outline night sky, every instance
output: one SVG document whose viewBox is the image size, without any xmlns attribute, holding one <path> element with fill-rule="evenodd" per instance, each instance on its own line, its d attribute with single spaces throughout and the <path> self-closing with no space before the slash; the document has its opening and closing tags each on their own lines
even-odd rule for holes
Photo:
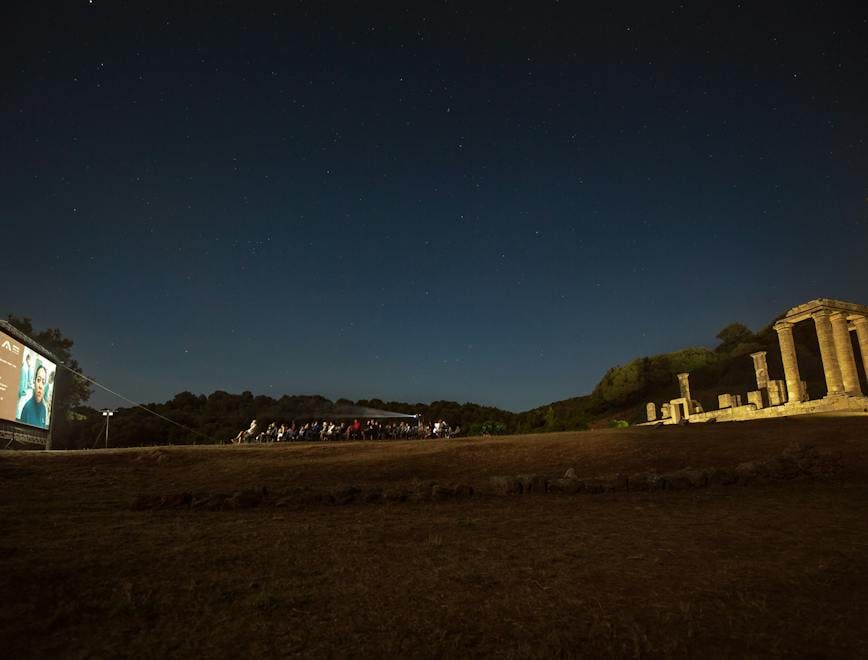
<svg viewBox="0 0 868 660">
<path fill-rule="evenodd" d="M 164 401 L 181 390 L 298 394 L 426 402 L 443 399 L 489 404 L 516 411 L 590 392 L 607 367 L 689 345 L 715 345 L 718 330 L 737 320 L 757 330 L 782 311 L 818 296 L 868 303 L 868 4 L 858 3 L 647 3 L 585 7 L 569 2 L 492 3 L 462 2 L 156 3 L 86 1 L 6 4 L 0 16 L 4 50 L 0 91 L 0 205 L 5 253 L 0 312 L 32 317 L 36 328 L 57 327 L 76 342 L 74 352 L 86 373 L 137 401 Z M 123 404 L 98 394 L 94 405 Z"/>
</svg>

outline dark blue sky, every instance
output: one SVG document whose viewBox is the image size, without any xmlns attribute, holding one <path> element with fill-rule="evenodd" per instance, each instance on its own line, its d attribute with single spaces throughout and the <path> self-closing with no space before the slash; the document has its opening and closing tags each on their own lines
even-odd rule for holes
<svg viewBox="0 0 868 660">
<path fill-rule="evenodd" d="M 139 401 L 165 400 L 181 390 L 303 394 L 410 401 L 473 401 L 518 410 L 589 392 L 609 366 L 690 345 L 712 345 L 720 328 L 736 320 L 757 329 L 789 307 L 823 295 L 868 304 L 868 8 L 789 3 L 758 8 L 746 3 L 647 3 L 578 9 L 575 3 L 237 3 L 84 2 L 10 5 L 0 21 L 7 56 L 0 66 L 0 217 L 5 237 L 6 269 L 0 285 L 4 312 L 33 318 L 36 327 L 58 326 L 76 342 L 75 354 L 88 374 Z"/>
</svg>

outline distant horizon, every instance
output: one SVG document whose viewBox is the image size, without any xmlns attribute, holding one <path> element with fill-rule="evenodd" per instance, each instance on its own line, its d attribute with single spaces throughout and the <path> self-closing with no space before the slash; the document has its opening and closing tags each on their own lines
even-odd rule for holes
<svg viewBox="0 0 868 660">
<path fill-rule="evenodd" d="M 448 395 L 427 397 L 423 399 L 415 398 L 372 396 L 361 396 L 355 397 L 344 394 L 335 395 L 324 392 L 299 391 L 276 393 L 274 387 L 267 385 L 259 389 L 244 386 L 239 389 L 228 389 L 220 387 L 208 387 L 193 389 L 184 387 L 168 394 L 139 400 L 139 404 L 168 402 L 181 392 L 190 392 L 198 396 L 208 396 L 218 391 L 223 391 L 233 395 L 239 395 L 248 390 L 255 396 L 268 396 L 276 400 L 284 396 L 321 396 L 333 402 L 343 399 L 355 402 L 361 400 L 380 400 L 386 402 L 392 401 L 409 405 L 415 404 L 428 405 L 436 401 L 451 401 L 461 404 L 468 403 L 496 408 L 510 413 L 519 414 L 561 401 L 589 396 L 609 368 L 625 364 L 639 358 L 651 356 L 639 354 L 610 364 L 584 393 L 578 393 L 549 399 L 530 405 L 509 406 L 486 400 L 485 397 L 475 398 L 455 398 Z M 93 395 L 85 405 L 97 408 L 117 408 L 132 405 L 113 395 L 95 387 Z M 754 326 L 748 326 L 752 332 L 757 333 L 770 325 L 775 317 L 794 307 L 801 305 L 817 298 L 841 299 L 825 295 L 803 300 L 792 304 L 770 315 L 766 321 Z M 694 347 L 713 349 L 718 340 L 677 347 L 653 355 Z M 86 375 L 100 381 L 85 366 L 84 371 Z M 111 383 L 102 383 L 111 389 L 115 389 Z M 118 393 L 132 399 L 127 393 L 120 391 Z M 849 300 L 850 303 L 862 304 L 855 300 Z M 38 329 L 45 329 L 39 324 Z"/>
<path fill-rule="evenodd" d="M 466 399 L 452 398 L 447 395 L 425 400 L 395 397 L 369 396 L 354 397 L 343 395 L 332 395 L 321 392 L 293 392 L 275 393 L 271 387 L 266 386 L 267 390 L 255 390 L 249 387 L 238 390 L 229 390 L 218 387 L 196 390 L 184 388 L 167 395 L 162 399 L 151 399 L 139 401 L 138 403 L 166 403 L 182 392 L 190 392 L 198 396 L 203 395 L 208 396 L 218 391 L 224 391 L 230 394 L 239 395 L 248 390 L 255 396 L 268 396 L 276 400 L 284 396 L 321 396 L 333 402 L 343 399 L 355 402 L 361 400 L 376 400 L 396 402 L 409 405 L 416 404 L 429 405 L 435 401 L 452 401 L 462 404 L 468 403 L 497 408 L 504 411 L 518 414 L 539 408 L 549 404 L 590 395 L 606 371 L 603 371 L 595 383 L 586 392 L 554 398 L 521 408 L 509 407 L 480 399 Z M 112 395 L 95 387 L 94 393 L 86 405 L 96 408 L 112 407 L 112 400 L 120 400 Z M 806 299 L 771 315 L 768 321 L 755 327 L 748 326 L 755 334 L 769 326 L 775 316 L 782 313 L 795 306 L 810 302 Z M 676 347 L 671 350 L 678 350 L 695 347 L 703 347 L 713 350 L 715 342 Z M 635 359 L 650 356 L 644 355 L 635 355 L 625 360 L 612 364 L 606 369 L 625 364 Z M 85 370 L 86 375 L 94 377 Z M 122 404 L 113 407 L 124 407 Z M 820 296 L 826 299 L 830 296 Z M 855 301 L 847 301 L 860 304 Z"/>
</svg>

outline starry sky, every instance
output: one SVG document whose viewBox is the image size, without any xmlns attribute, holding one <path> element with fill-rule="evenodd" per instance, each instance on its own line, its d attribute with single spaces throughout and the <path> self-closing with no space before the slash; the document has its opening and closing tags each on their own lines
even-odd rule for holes
<svg viewBox="0 0 868 660">
<path fill-rule="evenodd" d="M 71 1 L 5 5 L 0 21 L 6 56 L 0 64 L 0 216 L 6 243 L 1 312 L 31 317 L 37 328 L 58 327 L 75 342 L 75 354 L 86 373 L 137 401 L 164 401 L 182 390 L 298 394 L 427 402 L 439 399 L 478 402 L 516 411 L 590 392 L 607 367 L 690 345 L 714 346 L 719 329 L 737 320 L 757 330 L 787 308 L 820 296 L 868 304 L 868 10 L 864 3 L 645 2 L 632 4 L 551 2 L 127 2 Z M 113 405 L 98 393 L 94 405 Z"/>
</svg>

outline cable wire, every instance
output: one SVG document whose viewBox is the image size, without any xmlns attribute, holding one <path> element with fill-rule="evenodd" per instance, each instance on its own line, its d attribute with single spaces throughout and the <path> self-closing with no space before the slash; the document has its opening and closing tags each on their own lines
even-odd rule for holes
<svg viewBox="0 0 868 660">
<path fill-rule="evenodd" d="M 213 439 L 200 432 L 190 428 L 124 396 L 93 379 L 69 367 L 62 362 L 58 364 L 71 373 L 95 385 L 109 393 L 132 405 L 145 411 L 163 420 L 181 428 L 195 435 L 201 436 L 206 439 L 211 443 Z"/>
</svg>

